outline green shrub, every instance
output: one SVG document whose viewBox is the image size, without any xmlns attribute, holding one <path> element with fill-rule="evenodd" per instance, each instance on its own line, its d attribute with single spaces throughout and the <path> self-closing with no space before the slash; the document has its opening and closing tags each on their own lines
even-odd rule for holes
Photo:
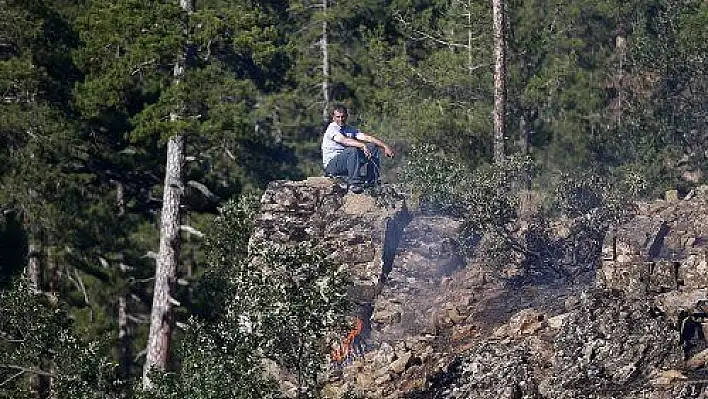
<svg viewBox="0 0 708 399">
<path fill-rule="evenodd" d="M 431 144 L 417 144 L 412 146 L 408 155 L 408 159 L 403 168 L 400 177 L 402 182 L 412 188 L 413 194 L 417 199 L 422 210 L 428 212 L 436 212 L 459 215 L 463 212 L 464 206 L 461 202 L 461 196 L 465 190 L 466 181 L 470 171 L 460 162 Z"/>
<path fill-rule="evenodd" d="M 26 283 L 17 279 L 8 290 L 0 291 L 0 398 L 15 399 L 38 397 L 38 391 L 44 391 L 43 395 L 60 399 L 92 399 L 117 397 L 123 384 L 115 379 L 117 365 L 109 359 L 107 340 L 84 342 L 78 339 L 72 330 L 72 322 L 62 304 L 54 298 L 44 294 L 33 294 Z"/>
<path fill-rule="evenodd" d="M 416 146 L 402 175 L 411 189 L 426 205 L 425 210 L 450 214 L 463 220 L 461 240 L 468 251 L 474 250 L 499 271 L 511 263 L 521 266 L 523 270 L 569 276 L 594 268 L 598 264 L 604 235 L 611 226 L 621 224 L 633 215 L 633 201 L 645 188 L 645 183 L 640 174 L 628 170 L 615 176 L 604 176 L 597 171 L 585 172 L 546 173 L 545 179 L 552 182 L 550 191 L 542 194 L 547 200 L 530 213 L 521 216 L 521 198 L 537 171 L 534 163 L 527 157 L 511 157 L 500 163 L 483 165 L 471 172 L 430 145 Z M 483 236 L 483 247 L 478 245 Z"/>
<path fill-rule="evenodd" d="M 300 398 L 318 397 L 318 377 L 326 364 L 324 335 L 336 325 L 343 324 L 348 307 L 346 292 L 349 282 L 343 269 L 327 260 L 324 254 L 307 244 L 287 248 L 270 245 L 248 249 L 248 240 L 252 233 L 256 204 L 252 198 L 226 203 L 216 220 L 207 245 L 210 270 L 197 286 L 195 295 L 214 309 L 192 318 L 179 348 L 181 368 L 174 372 L 154 373 L 152 390 L 138 392 L 138 398 L 242 399 L 251 398 L 277 398 L 281 396 L 275 378 L 264 369 L 268 361 L 293 376 Z"/>
</svg>

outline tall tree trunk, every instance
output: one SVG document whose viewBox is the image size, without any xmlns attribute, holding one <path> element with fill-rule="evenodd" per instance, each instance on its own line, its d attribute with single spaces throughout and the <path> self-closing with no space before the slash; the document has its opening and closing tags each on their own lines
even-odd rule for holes
<svg viewBox="0 0 708 399">
<path fill-rule="evenodd" d="M 118 332 L 119 362 L 119 378 L 128 379 L 131 373 L 132 363 L 132 335 L 130 329 L 128 318 L 128 296 L 126 292 L 121 292 L 118 297 L 118 310 L 117 314 Z M 121 180 L 115 181 L 116 187 L 116 199 L 117 215 L 120 220 L 124 216 L 126 211 L 125 206 L 125 188 Z M 121 270 L 121 277 L 124 278 L 125 269 L 121 266 L 119 270 Z"/>
<path fill-rule="evenodd" d="M 131 337 L 128 320 L 127 295 L 121 294 L 118 298 L 118 331 L 119 359 L 119 373 L 121 378 L 129 378 L 132 365 Z"/>
<path fill-rule="evenodd" d="M 472 0 L 468 0 L 467 5 L 467 10 L 466 14 L 467 20 L 468 26 L 467 24 L 468 38 L 467 45 L 468 67 L 468 74 L 472 76 L 473 70 L 473 65 L 472 42 Z"/>
<path fill-rule="evenodd" d="M 531 191 L 532 183 L 532 177 L 530 167 L 530 165 L 526 165 L 522 175 L 523 181 L 523 186 L 520 195 L 519 209 L 518 213 L 521 220 L 527 220 L 534 214 L 534 205 L 532 202 L 532 195 Z M 530 130 L 527 125 L 526 118 L 526 113 L 522 112 L 519 122 L 520 137 L 519 138 L 521 150 L 521 153 L 526 157 L 530 156 Z"/>
<path fill-rule="evenodd" d="M 183 170 L 185 159 L 185 140 L 183 134 L 179 133 L 169 138 L 167 145 L 167 153 L 160 232 L 160 247 L 157 261 L 148 341 L 146 359 L 143 371 L 143 387 L 148 389 L 152 387 L 149 377 L 149 372 L 153 367 L 161 370 L 165 370 L 170 354 L 172 336 L 175 323 L 174 316 L 174 306 L 179 304 L 174 298 L 177 267 L 179 260 L 181 244 L 180 234 L 182 198 L 184 189 Z M 184 50 L 177 58 L 173 73 L 175 86 L 179 84 L 183 76 L 187 64 L 186 59 L 188 51 Z M 180 0 L 180 6 L 186 12 L 190 13 L 194 11 L 194 0 Z M 181 109 L 170 114 L 170 119 L 174 122 L 180 118 Z"/>
<path fill-rule="evenodd" d="M 34 234 L 29 231 L 28 246 L 28 261 L 26 267 L 25 274 L 28 281 L 30 291 L 34 294 L 38 295 L 43 293 L 42 280 L 42 273 L 44 265 L 44 251 L 46 240 L 42 234 Z M 39 399 L 44 399 L 52 397 L 53 379 L 48 375 L 36 373 L 30 376 L 29 381 L 36 398 Z M 52 361 L 43 355 L 37 362 L 39 370 L 51 372 L 54 366 Z M 29 219 L 25 214 L 25 229 L 31 231 Z"/>
<path fill-rule="evenodd" d="M 617 69 L 617 73 L 615 77 L 616 82 L 617 98 L 616 123 L 618 127 L 622 127 L 622 117 L 625 98 L 624 65 L 626 57 L 626 53 L 627 45 L 623 27 L 617 29 L 618 33 L 615 39 L 615 52 L 619 60 L 619 64 Z"/>
<path fill-rule="evenodd" d="M 42 293 L 42 262 L 43 248 L 42 241 L 30 236 L 28 246 L 28 259 L 25 272 L 29 287 L 30 292 L 37 295 Z M 30 378 L 30 385 L 35 394 L 37 399 L 44 399 L 49 397 L 51 392 L 51 377 L 34 373 Z M 39 369 L 42 370 L 46 369 L 46 359 L 42 357 L 39 361 Z"/>
<path fill-rule="evenodd" d="M 41 264 L 42 246 L 35 240 L 31 240 L 28 245 L 28 260 L 26 268 L 26 275 L 30 290 L 36 294 L 41 292 Z"/>
<path fill-rule="evenodd" d="M 329 106 L 330 102 L 329 91 L 330 67 L 329 63 L 328 42 L 328 28 L 327 17 L 328 7 L 327 0 L 322 0 L 323 15 L 322 28 L 321 48 L 322 54 L 322 63 L 323 79 L 322 83 L 323 101 L 323 108 L 322 115 L 324 124 L 329 121 Z"/>
<path fill-rule="evenodd" d="M 163 204 L 161 216 L 160 239 L 160 247 L 157 262 L 151 317 L 146 359 L 143 374 L 143 385 L 147 388 L 151 387 L 148 375 L 152 367 L 164 370 L 168 362 L 174 323 L 174 305 L 178 303 L 174 299 L 177 265 L 179 260 L 181 241 L 180 237 L 181 209 L 183 185 L 182 171 L 184 163 L 184 136 L 180 134 L 172 137 L 168 140 L 166 175 L 164 185 Z"/>
<path fill-rule="evenodd" d="M 523 111 L 519 121 L 521 148 L 522 154 L 526 157 L 530 157 L 531 150 L 530 145 L 531 147 L 530 136 L 531 132 L 527 125 L 526 119 L 526 115 Z M 524 171 L 525 190 L 531 190 L 531 172 L 527 166 Z"/>
<path fill-rule="evenodd" d="M 28 258 L 24 273 L 31 292 L 36 294 L 41 292 L 42 274 L 41 263 L 42 249 L 41 240 L 32 225 L 32 220 L 27 210 L 23 211 L 23 225 L 24 229 L 27 234 L 27 240 Z"/>
<path fill-rule="evenodd" d="M 493 115 L 494 133 L 493 137 L 494 151 L 494 161 L 498 163 L 504 160 L 505 154 L 504 148 L 506 103 L 506 64 L 505 41 L 505 23 L 504 4 L 503 0 L 492 0 L 492 4 L 494 39 L 493 40 L 495 67 L 494 70 L 494 102 Z"/>
<path fill-rule="evenodd" d="M 125 213 L 125 189 L 124 184 L 120 181 L 116 181 L 116 198 L 117 216 L 122 217 Z"/>
</svg>

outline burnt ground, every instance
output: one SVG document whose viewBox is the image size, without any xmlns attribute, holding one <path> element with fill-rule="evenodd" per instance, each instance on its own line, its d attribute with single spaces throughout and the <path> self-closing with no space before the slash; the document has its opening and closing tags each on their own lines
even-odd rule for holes
<svg viewBox="0 0 708 399">
<path fill-rule="evenodd" d="M 571 279 L 554 278 L 551 274 L 527 275 L 523 278 L 500 278 L 497 273 L 489 273 L 482 270 L 484 266 L 468 263 L 458 255 L 456 241 L 459 222 L 443 217 L 415 217 L 405 229 L 391 271 L 385 279 L 381 292 L 374 303 L 370 326 L 374 330 L 367 334 L 367 347 L 370 353 L 355 362 L 356 373 L 370 373 L 373 381 L 380 375 L 381 365 L 373 366 L 374 353 L 386 345 L 402 351 L 412 353 L 403 373 L 397 376 L 394 370 L 391 379 L 383 384 L 383 395 L 406 392 L 414 398 L 427 396 L 415 396 L 417 392 L 431 392 L 429 387 L 444 383 L 455 371 L 456 360 L 483 340 L 490 339 L 496 329 L 508 322 L 511 317 L 522 310 L 532 308 L 547 318 L 563 313 L 576 302 L 578 295 L 594 282 L 594 273 L 589 272 Z"/>
</svg>

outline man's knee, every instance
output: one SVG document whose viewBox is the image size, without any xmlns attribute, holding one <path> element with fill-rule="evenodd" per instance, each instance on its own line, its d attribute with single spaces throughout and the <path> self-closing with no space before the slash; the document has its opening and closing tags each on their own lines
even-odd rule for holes
<svg viewBox="0 0 708 399">
<path fill-rule="evenodd" d="M 377 159 L 379 158 L 380 150 L 378 146 L 372 143 L 367 143 L 366 145 L 368 150 L 372 155 L 373 157 Z"/>
<path fill-rule="evenodd" d="M 355 155 L 360 152 L 362 150 L 356 147 L 349 146 L 345 148 L 340 155 L 344 156 L 348 156 Z"/>
</svg>

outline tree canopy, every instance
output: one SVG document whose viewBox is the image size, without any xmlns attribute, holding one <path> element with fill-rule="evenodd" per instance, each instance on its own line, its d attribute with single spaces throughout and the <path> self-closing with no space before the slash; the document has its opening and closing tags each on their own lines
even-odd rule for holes
<svg viewBox="0 0 708 399">
<path fill-rule="evenodd" d="M 178 373 L 220 363 L 219 357 L 232 356 L 240 361 L 201 381 L 205 390 L 220 391 L 219 382 L 236 380 L 265 395 L 273 388 L 267 380 L 247 379 L 242 373 L 255 362 L 242 342 L 225 341 L 226 329 L 239 329 L 239 319 L 228 318 L 253 310 L 239 308 L 228 295 L 239 284 L 256 284 L 251 280 L 232 281 L 224 277 L 244 268 L 243 234 L 248 230 L 246 211 L 229 200 L 260 192 L 269 181 L 321 174 L 319 142 L 327 109 L 338 102 L 350 107 L 350 122 L 395 144 L 405 162 L 385 164 L 388 180 L 398 180 L 398 172 L 435 211 L 486 210 L 489 204 L 468 198 L 465 183 L 475 180 L 490 193 L 500 189 L 492 179 L 508 166 L 493 166 L 494 55 L 491 2 L 476 0 L 407 0 L 346 2 L 341 0 L 201 0 L 192 11 L 181 8 L 179 0 L 0 0 L 0 359 L 0 398 L 41 392 L 41 377 L 54 378 L 57 397 L 79 397 L 66 385 L 81 380 L 86 391 L 142 395 L 132 389 L 144 360 L 164 190 L 177 187 L 182 196 L 181 251 L 175 278 L 178 326 L 178 347 L 163 384 L 165 398 L 176 390 L 193 395 L 195 374 Z M 705 182 L 708 169 L 707 97 L 708 3 L 700 0 L 538 0 L 504 2 L 507 75 L 504 144 L 509 155 L 524 152 L 536 167 L 531 186 L 541 191 L 561 171 L 570 175 L 591 171 L 604 181 L 634 180 L 632 194 L 645 195 Z M 304 264 L 313 265 L 312 278 L 325 274 L 345 285 L 336 268 L 306 247 L 293 254 L 263 250 L 284 275 Z M 271 356 L 302 370 L 303 392 L 313 388 L 312 376 L 322 359 L 309 344 L 299 348 L 308 354 L 297 363 L 285 347 L 265 346 Z M 167 141 L 177 133 L 185 137 L 184 182 L 165 186 Z M 288 294 L 286 311 L 293 317 L 307 317 L 297 303 L 305 300 L 335 321 L 334 310 L 345 303 L 313 303 L 314 299 Z M 14 345 L 13 333 L 32 330 L 32 345 Z M 205 352 L 193 352 L 188 343 L 204 346 Z M 284 328 L 284 319 L 264 320 Z M 175 67 L 182 65 L 183 73 L 175 80 Z M 291 290 L 283 277 L 281 292 Z M 474 220 L 489 221 L 478 211 Z"/>
</svg>

